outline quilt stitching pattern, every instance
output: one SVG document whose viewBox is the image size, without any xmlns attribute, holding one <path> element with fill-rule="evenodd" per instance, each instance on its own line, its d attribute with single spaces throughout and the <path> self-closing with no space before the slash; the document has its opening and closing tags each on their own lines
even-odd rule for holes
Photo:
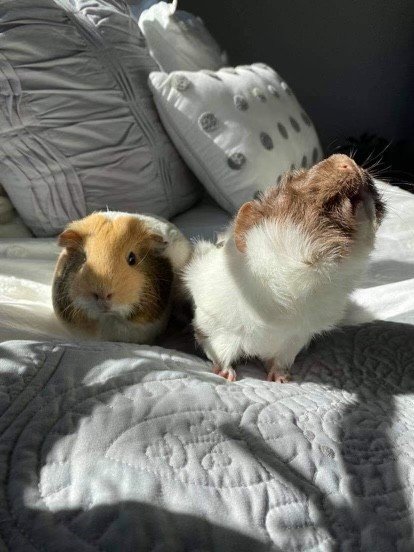
<svg viewBox="0 0 414 552">
<path fill-rule="evenodd" d="M 0 497 L 0 507 L 9 525 L 0 524 L 0 535 L 6 543 L 20 543 L 18 550 L 57 550 L 62 539 L 72 539 L 72 549 L 108 551 L 125 537 L 125 526 L 133 536 L 125 550 L 148 545 L 148 549 L 192 550 L 190 542 L 200 550 L 221 550 L 214 527 L 217 516 L 240 550 L 267 550 L 322 551 L 340 550 L 409 550 L 413 545 L 414 438 L 414 369 L 413 328 L 402 325 L 389 326 L 378 323 L 324 337 L 297 359 L 294 383 L 281 386 L 249 379 L 230 385 L 206 372 L 208 365 L 198 359 L 159 349 L 57 344 L 20 343 L 8 366 L 10 385 L 15 385 L 14 373 L 28 389 L 44 370 L 38 360 L 45 357 L 49 372 L 36 394 L 17 414 L 0 443 L 0 449 L 8 460 Z M 193 522 L 180 528 L 182 512 L 195 517 Z M 152 517 L 145 513 L 150 506 L 160 513 Z M 203 522 L 204 530 L 190 530 Z"/>
</svg>

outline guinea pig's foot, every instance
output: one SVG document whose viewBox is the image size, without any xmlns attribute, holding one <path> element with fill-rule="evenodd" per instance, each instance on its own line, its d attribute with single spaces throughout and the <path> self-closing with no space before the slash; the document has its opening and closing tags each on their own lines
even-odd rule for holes
<svg viewBox="0 0 414 552">
<path fill-rule="evenodd" d="M 213 371 L 215 374 L 220 376 L 226 379 L 230 382 L 232 382 L 236 381 L 236 372 L 232 367 L 224 368 L 218 365 L 213 365 Z"/>
<path fill-rule="evenodd" d="M 278 365 L 274 363 L 269 366 L 268 365 L 268 370 L 267 381 L 278 383 L 288 383 L 291 379 L 289 375 L 286 370 L 280 369 Z"/>
</svg>

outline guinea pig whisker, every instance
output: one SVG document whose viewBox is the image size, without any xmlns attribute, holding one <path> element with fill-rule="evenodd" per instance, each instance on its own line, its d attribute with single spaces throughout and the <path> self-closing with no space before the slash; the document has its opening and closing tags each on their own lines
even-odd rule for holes
<svg viewBox="0 0 414 552">
<path fill-rule="evenodd" d="M 327 144 L 326 151 L 329 152 L 336 152 L 339 146 L 339 140 L 338 138 L 334 138 Z"/>
<path fill-rule="evenodd" d="M 384 166 L 382 158 L 375 164 L 374 164 L 372 168 L 380 167 L 380 170 L 389 170 L 392 166 L 393 165 L 388 165 Z"/>
<path fill-rule="evenodd" d="M 65 314 L 71 306 L 72 305 L 68 305 L 62 310 L 62 314 Z"/>
<path fill-rule="evenodd" d="M 81 308 L 77 306 L 73 306 L 72 311 L 73 316 L 76 316 L 82 313 Z"/>
<path fill-rule="evenodd" d="M 145 260 L 149 254 L 150 253 L 150 249 L 148 249 L 146 253 L 143 257 L 137 264 L 136 266 L 138 266 L 142 264 Z"/>
<path fill-rule="evenodd" d="M 391 146 L 393 142 L 394 141 L 390 140 L 383 149 L 380 153 L 381 154 L 378 154 L 382 156 Z"/>
<path fill-rule="evenodd" d="M 380 158 L 381 160 L 382 158 L 382 157 L 387 150 L 392 144 L 392 141 L 391 141 L 387 143 L 383 149 L 374 156 L 372 160 L 373 162 Z M 374 153 L 374 149 L 372 152 L 365 161 L 364 163 L 367 163 L 371 157 L 372 153 Z M 364 168 L 364 164 L 362 164 L 363 169 Z"/>
<path fill-rule="evenodd" d="M 374 169 L 381 165 L 381 160 L 376 160 L 378 161 L 374 162 L 370 165 L 365 168 L 366 171 L 371 173 Z"/>
<path fill-rule="evenodd" d="M 74 306 L 72 304 L 68 304 L 62 311 L 62 314 L 66 314 L 69 309 L 74 309 Z"/>
<path fill-rule="evenodd" d="M 388 166 L 379 168 L 378 170 L 372 170 L 376 167 L 367 169 L 367 171 L 372 178 L 385 180 L 386 179 L 382 178 L 382 173 L 384 173 L 388 171 L 391 167 L 391 165 Z"/>
<path fill-rule="evenodd" d="M 370 172 L 374 169 L 379 166 L 381 166 L 382 160 L 382 158 L 379 159 L 375 160 L 372 160 L 371 164 L 367 164 L 364 166 L 364 170 L 368 172 Z"/>
<path fill-rule="evenodd" d="M 357 152 L 356 148 L 355 147 L 354 145 L 353 148 L 352 146 L 349 153 L 349 157 L 352 159 L 354 159 Z"/>
<path fill-rule="evenodd" d="M 373 148 L 372 150 L 368 156 L 363 162 L 361 165 L 361 167 L 365 169 L 366 165 L 367 164 L 368 164 L 375 150 Z"/>
</svg>

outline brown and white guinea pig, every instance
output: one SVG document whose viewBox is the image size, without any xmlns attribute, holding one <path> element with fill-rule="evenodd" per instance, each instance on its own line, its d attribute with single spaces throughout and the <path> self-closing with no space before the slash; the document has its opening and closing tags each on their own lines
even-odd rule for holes
<svg viewBox="0 0 414 552">
<path fill-rule="evenodd" d="M 82 336 L 106 340 L 149 344 L 163 331 L 169 318 L 173 299 L 178 293 L 176 276 L 191 256 L 192 247 L 190 243 L 172 223 L 155 217 L 114 212 L 98 212 L 70 224 L 59 237 L 58 243 L 63 249 L 56 266 L 52 290 L 54 308 L 58 317 L 76 333 Z"/>
<path fill-rule="evenodd" d="M 242 357 L 257 357 L 265 361 L 270 381 L 286 382 L 288 372 L 297 354 L 313 336 L 333 327 L 342 319 L 350 292 L 356 287 L 374 243 L 375 232 L 384 214 L 384 208 L 371 176 L 345 155 L 333 155 L 310 169 L 291 172 L 285 176 L 280 185 L 269 189 L 259 198 L 242 205 L 228 231 L 220 237 L 220 246 L 205 242 L 199 242 L 184 273 L 185 284 L 192 298 L 195 309 L 193 324 L 196 338 L 213 364 L 214 371 L 231 381 L 235 379 L 234 363 Z"/>
</svg>

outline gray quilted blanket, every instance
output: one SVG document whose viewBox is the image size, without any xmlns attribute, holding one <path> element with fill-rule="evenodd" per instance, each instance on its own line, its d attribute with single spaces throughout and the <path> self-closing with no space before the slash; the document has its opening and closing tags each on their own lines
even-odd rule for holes
<svg viewBox="0 0 414 552">
<path fill-rule="evenodd" d="M 9 342 L 1 345 L 0 364 L 0 548 L 21 551 L 56 551 L 251 552 L 270 550 L 295 551 L 413 551 L 414 547 L 413 485 L 414 475 L 414 326 L 382 322 L 342 329 L 314 342 L 296 361 L 293 383 L 281 385 L 256 380 L 246 368 L 240 381 L 232 385 L 210 373 L 209 365 L 196 357 L 164 349 L 100 343 L 78 344 L 26 342 Z"/>
</svg>

